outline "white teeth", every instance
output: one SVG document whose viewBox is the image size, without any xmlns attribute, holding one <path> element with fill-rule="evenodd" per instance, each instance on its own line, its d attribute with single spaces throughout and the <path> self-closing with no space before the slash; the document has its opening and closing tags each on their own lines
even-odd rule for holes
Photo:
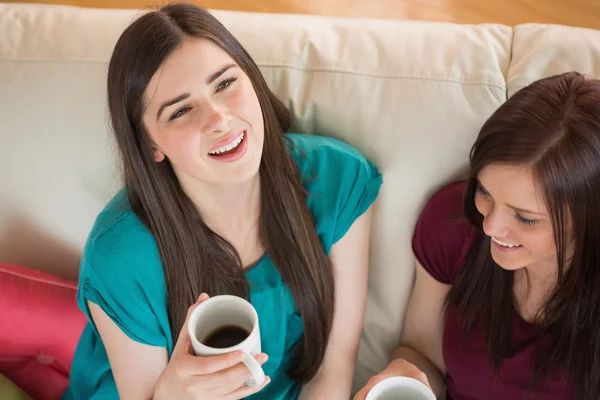
<svg viewBox="0 0 600 400">
<path fill-rule="evenodd" d="M 492 236 L 492 240 L 497 243 L 501 245 L 502 246 L 510 248 L 517 247 L 521 246 L 518 244 L 510 244 L 502 242 L 497 239 L 493 237 Z"/>
<path fill-rule="evenodd" d="M 244 137 L 244 133 L 242 133 L 238 138 L 228 144 L 217 149 L 213 151 L 209 152 L 209 154 L 214 155 L 229 151 L 236 147 L 240 144 Z"/>
</svg>

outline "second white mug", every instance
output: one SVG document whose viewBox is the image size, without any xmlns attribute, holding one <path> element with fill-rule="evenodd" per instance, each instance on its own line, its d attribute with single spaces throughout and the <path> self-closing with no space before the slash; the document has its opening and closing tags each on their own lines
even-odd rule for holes
<svg viewBox="0 0 600 400">
<path fill-rule="evenodd" d="M 391 377 L 381 381 L 372 388 L 367 395 L 366 400 L 437 400 L 434 394 L 426 385 L 415 379 L 406 377 Z"/>
</svg>

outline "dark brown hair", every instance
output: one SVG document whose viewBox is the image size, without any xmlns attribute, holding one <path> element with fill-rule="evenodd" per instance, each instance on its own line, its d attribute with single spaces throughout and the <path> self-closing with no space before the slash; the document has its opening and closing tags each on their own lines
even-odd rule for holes
<svg viewBox="0 0 600 400">
<path fill-rule="evenodd" d="M 505 270 L 495 264 L 490 254 L 490 239 L 483 235 L 482 216 L 475 207 L 475 194 L 478 174 L 485 166 L 495 163 L 528 166 L 533 170 L 535 181 L 549 211 L 557 250 L 558 278 L 556 287 L 536 318 L 539 323 L 539 339 L 533 365 L 530 389 L 554 372 L 573 383 L 576 399 L 598 399 L 600 390 L 600 288 L 600 81 L 586 78 L 580 74 L 572 72 L 539 80 L 515 93 L 484 124 L 470 153 L 470 169 L 464 196 L 464 213 L 469 222 L 482 233 L 480 243 L 473 247 L 462 270 L 447 297 L 446 304 L 456 306 L 464 321 L 464 332 L 466 337 L 479 318 L 483 317 L 488 343 L 488 359 L 497 370 L 503 359 L 510 356 L 513 350 L 511 334 L 516 311 L 513 290 L 513 272 Z M 566 249 L 570 239 L 574 240 L 575 250 L 572 259 L 567 260 Z M 565 224 L 570 214 L 572 230 L 568 238 Z"/>
<path fill-rule="evenodd" d="M 290 126 L 290 113 L 270 90 L 252 58 L 226 28 L 206 10 L 191 4 L 182 3 L 169 5 L 141 16 L 124 31 L 115 46 L 108 69 L 108 101 L 111 120 L 122 159 L 126 191 L 133 211 L 154 235 L 162 260 L 167 290 L 169 319 L 174 344 L 185 320 L 188 308 L 203 291 L 210 295 L 229 294 L 249 298 L 249 290 L 239 255 L 230 243 L 210 229 L 202 220 L 189 199 L 183 192 L 169 162 L 154 163 L 152 143 L 142 122 L 143 107 L 142 98 L 149 81 L 168 56 L 188 37 L 208 39 L 224 49 L 250 78 L 262 109 L 265 132 L 264 148 L 259 169 L 261 186 L 260 235 L 268 255 L 281 273 L 283 280 L 289 287 L 303 319 L 304 335 L 295 350 L 295 361 L 288 373 L 291 378 L 301 382 L 308 380 L 316 373 L 323 359 L 332 322 L 334 297 L 334 285 L 330 262 L 323 250 L 305 199 L 305 192 L 294 163 L 288 154 L 283 134 Z"/>
</svg>

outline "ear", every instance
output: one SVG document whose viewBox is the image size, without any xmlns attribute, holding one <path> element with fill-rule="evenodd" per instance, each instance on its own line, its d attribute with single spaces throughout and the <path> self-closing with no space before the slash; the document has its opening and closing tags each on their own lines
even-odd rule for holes
<svg viewBox="0 0 600 400">
<path fill-rule="evenodd" d="M 158 163 L 163 161 L 165 159 L 165 155 L 160 150 L 156 149 L 155 148 L 153 152 L 154 160 L 154 161 Z"/>
</svg>

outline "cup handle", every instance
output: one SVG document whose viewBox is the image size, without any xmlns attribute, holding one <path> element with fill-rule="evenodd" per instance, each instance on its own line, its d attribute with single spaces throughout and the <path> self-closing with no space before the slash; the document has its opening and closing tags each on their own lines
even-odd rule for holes
<svg viewBox="0 0 600 400">
<path fill-rule="evenodd" d="M 250 371 L 252 373 L 252 377 L 248 379 L 245 383 L 248 386 L 258 386 L 264 383 L 265 377 L 264 371 L 261 366 L 258 362 L 253 356 L 246 352 L 244 357 L 243 362 Z"/>
</svg>

